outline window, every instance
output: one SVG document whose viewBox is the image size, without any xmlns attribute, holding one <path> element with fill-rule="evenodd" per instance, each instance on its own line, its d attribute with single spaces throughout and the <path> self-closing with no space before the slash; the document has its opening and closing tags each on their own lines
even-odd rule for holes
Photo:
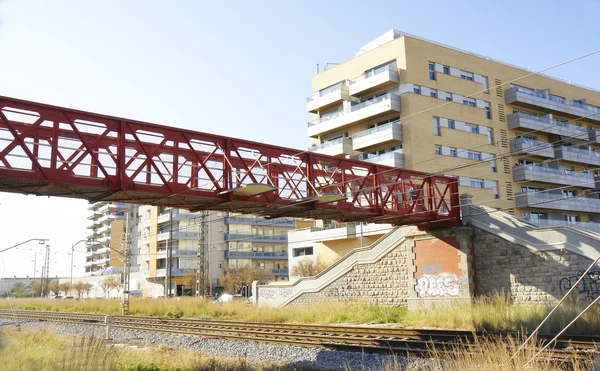
<svg viewBox="0 0 600 371">
<path fill-rule="evenodd" d="M 420 86 L 415 85 L 413 90 L 415 94 L 421 94 L 421 91 Z"/>
<path fill-rule="evenodd" d="M 494 140 L 493 137 L 493 129 L 491 128 L 487 128 L 488 143 L 491 144 L 495 143 L 492 141 Z"/>
<path fill-rule="evenodd" d="M 490 160 L 491 170 L 493 172 L 497 172 L 496 160 L 495 159 L 491 159 L 493 160 Z"/>
<path fill-rule="evenodd" d="M 470 179 L 470 187 L 479 188 L 484 188 L 484 184 L 483 180 L 479 179 Z"/>
<path fill-rule="evenodd" d="M 466 74 L 461 74 L 461 79 L 464 79 L 469 81 L 473 81 L 473 76 L 465 75 Z"/>
<path fill-rule="evenodd" d="M 448 119 L 448 128 L 453 129 L 455 129 L 455 121 L 450 119 Z"/>
<path fill-rule="evenodd" d="M 481 160 L 481 153 L 479 152 L 468 151 L 468 158 L 472 160 Z"/>
<path fill-rule="evenodd" d="M 437 96 L 437 90 L 433 89 L 431 89 L 430 92 L 430 97 L 435 98 L 437 98 L 438 94 Z"/>
<path fill-rule="evenodd" d="M 472 107 L 476 107 L 476 103 L 474 101 L 464 100 L 463 101 L 463 105 L 466 105 Z"/>
<path fill-rule="evenodd" d="M 487 119 L 491 119 L 491 113 L 490 108 L 491 107 L 487 106 L 485 108 L 486 113 L 486 117 Z"/>
<path fill-rule="evenodd" d="M 449 67 L 444 65 L 443 68 L 443 73 L 449 75 L 450 73 L 450 69 Z"/>
<path fill-rule="evenodd" d="M 457 149 L 453 147 L 450 147 L 449 151 L 449 155 L 452 157 L 457 157 Z"/>
<path fill-rule="evenodd" d="M 547 218 L 547 214 L 545 213 L 535 212 L 531 212 L 530 215 L 530 220 L 536 222 L 540 220 L 546 220 Z"/>
<path fill-rule="evenodd" d="M 545 190 L 544 188 L 529 186 L 522 186 L 521 189 L 522 192 L 533 193 L 539 192 L 543 192 Z"/>
<path fill-rule="evenodd" d="M 435 136 L 439 136 L 441 135 L 440 130 L 440 121 L 439 117 L 433 117 L 433 121 L 434 133 Z"/>
<path fill-rule="evenodd" d="M 576 191 L 574 190 L 562 190 L 562 193 L 564 197 L 576 197 L 577 195 Z"/>
<path fill-rule="evenodd" d="M 435 145 L 435 154 L 438 155 L 442 155 L 442 147 L 439 145 Z"/>
<path fill-rule="evenodd" d="M 452 94 L 451 93 L 447 93 L 446 97 L 446 101 L 451 101 L 449 102 L 453 101 L 452 96 Z"/>
<path fill-rule="evenodd" d="M 301 248 L 294 248 L 293 251 L 293 257 L 303 256 L 308 255 L 313 255 L 313 247 L 305 247 Z"/>
<path fill-rule="evenodd" d="M 577 215 L 569 214 L 564 215 L 565 221 L 566 221 L 570 223 L 575 222 L 579 222 L 579 216 Z"/>
<path fill-rule="evenodd" d="M 429 65 L 429 76 L 430 80 L 435 80 L 435 67 L 434 63 L 430 62 Z"/>
<path fill-rule="evenodd" d="M 478 134 L 479 132 L 478 126 L 476 125 L 466 124 L 467 131 Z"/>
<path fill-rule="evenodd" d="M 219 261 L 221 262 L 218 262 L 218 268 L 221 269 L 223 268 L 223 262 Z"/>
</svg>

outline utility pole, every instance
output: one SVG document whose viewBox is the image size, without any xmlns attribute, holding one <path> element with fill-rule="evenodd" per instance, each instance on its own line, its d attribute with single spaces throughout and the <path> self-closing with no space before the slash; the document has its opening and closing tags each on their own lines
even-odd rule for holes
<svg viewBox="0 0 600 371">
<path fill-rule="evenodd" d="M 123 274 L 123 288 L 122 311 L 122 315 L 129 315 L 130 303 L 130 276 L 131 254 L 130 246 L 129 229 L 129 224 L 130 210 L 128 210 L 125 225 L 125 229 L 121 239 L 121 246 L 122 258 L 124 263 Z"/>
<path fill-rule="evenodd" d="M 45 258 L 45 264 L 43 267 L 42 271 L 41 286 L 40 297 L 42 297 L 45 291 L 49 291 L 50 277 L 49 272 L 50 250 L 50 244 L 46 245 Z"/>
<path fill-rule="evenodd" d="M 200 215 L 200 219 L 199 236 L 197 258 L 196 283 L 196 296 L 200 296 L 205 297 L 207 294 L 207 279 L 209 280 L 207 268 L 207 240 L 208 230 L 207 221 L 208 211 L 202 211 Z"/>
<path fill-rule="evenodd" d="M 167 251 L 166 270 L 166 276 L 165 280 L 166 282 L 165 286 L 166 292 L 166 297 L 172 297 L 172 249 L 173 227 L 173 209 L 169 209 L 170 223 L 170 229 L 169 234 Z"/>
</svg>

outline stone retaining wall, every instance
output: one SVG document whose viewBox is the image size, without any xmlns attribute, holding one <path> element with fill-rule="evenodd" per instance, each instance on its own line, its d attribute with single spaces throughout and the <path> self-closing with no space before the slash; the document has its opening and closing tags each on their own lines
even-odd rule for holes
<svg viewBox="0 0 600 371">
<path fill-rule="evenodd" d="M 515 304 L 550 302 L 554 302 L 562 297 L 577 280 L 580 275 L 588 268 L 592 261 L 580 255 L 565 250 L 543 251 L 534 251 L 503 239 L 479 229 L 474 228 L 474 263 L 476 274 L 477 294 L 487 294 L 501 292 L 509 294 Z M 576 290 L 582 299 L 591 299 L 600 295 L 600 268 L 595 268 L 584 279 Z"/>
</svg>

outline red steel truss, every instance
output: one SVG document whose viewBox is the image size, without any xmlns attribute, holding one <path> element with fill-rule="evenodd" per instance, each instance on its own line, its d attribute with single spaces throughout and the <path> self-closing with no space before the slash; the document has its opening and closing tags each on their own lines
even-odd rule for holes
<svg viewBox="0 0 600 371">
<path fill-rule="evenodd" d="M 90 201 L 116 201 L 199 210 L 215 210 L 256 214 L 272 218 L 286 216 L 402 224 L 426 223 L 433 228 L 457 222 L 459 214 L 457 182 L 455 178 L 440 176 L 426 176 L 421 172 L 389 167 L 356 160 L 345 159 L 243 140 L 75 110 L 0 96 L 0 190 L 15 193 L 81 198 Z"/>
</svg>

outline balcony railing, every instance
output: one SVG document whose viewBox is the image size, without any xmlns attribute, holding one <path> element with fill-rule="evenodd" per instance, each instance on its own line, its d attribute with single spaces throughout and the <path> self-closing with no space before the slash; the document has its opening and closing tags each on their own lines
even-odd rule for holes
<svg viewBox="0 0 600 371">
<path fill-rule="evenodd" d="M 544 157 L 555 158 L 554 149 L 551 143 L 543 142 L 526 138 L 520 138 L 512 139 L 510 142 L 510 150 L 511 154 L 515 154 L 528 153 Z"/>
<path fill-rule="evenodd" d="M 588 188 L 595 188 L 595 184 L 593 175 L 588 173 L 559 169 L 530 165 L 521 165 L 513 167 L 513 180 L 517 182 L 524 181 L 537 181 L 547 183 L 567 185 L 578 186 Z"/>
<path fill-rule="evenodd" d="M 232 233 L 228 233 L 224 235 L 225 241 L 236 241 L 259 242 L 266 242 L 283 243 L 287 243 L 288 239 L 287 235 L 277 235 L 279 236 L 271 235 L 260 235 L 250 234 Z"/>
<path fill-rule="evenodd" d="M 198 237 L 198 233 L 196 232 L 187 232 L 173 231 L 172 233 L 170 232 L 163 232 L 158 234 L 157 236 L 157 240 L 160 241 L 171 239 L 175 240 L 180 239 L 197 239 Z"/>
<path fill-rule="evenodd" d="M 308 103 L 314 100 L 328 95 L 334 92 L 341 90 L 342 86 L 346 85 L 344 84 L 339 84 L 313 93 L 311 96 L 307 97 L 307 103 Z"/>
<path fill-rule="evenodd" d="M 285 276 L 289 275 L 289 270 L 287 269 L 271 269 L 271 273 L 275 276 Z"/>
<path fill-rule="evenodd" d="M 370 129 L 357 133 L 352 136 L 353 139 L 358 139 L 367 136 L 382 132 L 390 129 L 394 126 L 399 125 L 401 124 L 401 120 L 397 120 L 397 121 L 392 122 L 379 126 Z"/>
<path fill-rule="evenodd" d="M 596 152 L 594 151 L 577 148 L 575 147 L 563 146 L 562 148 L 564 151 L 582 155 L 598 157 L 600 157 L 600 152 Z"/>
<path fill-rule="evenodd" d="M 561 120 L 552 119 L 547 115 L 536 115 L 523 112 L 517 112 L 508 116 L 508 125 L 509 129 L 527 129 L 560 135 L 564 137 L 563 140 L 571 138 L 581 141 L 587 141 L 589 138 L 588 130 L 582 126 L 573 125 Z"/>
<path fill-rule="evenodd" d="M 397 68 L 399 68 L 395 65 L 388 65 L 381 68 L 376 69 L 367 73 L 365 73 L 357 77 L 350 80 L 349 81 L 349 85 L 352 85 L 358 83 L 362 81 L 376 76 L 382 73 L 389 72 L 397 72 Z"/>
<path fill-rule="evenodd" d="M 539 172 L 546 174 L 563 175 L 584 179 L 591 180 L 594 178 L 592 174 L 580 172 L 576 172 L 568 170 L 551 168 L 531 165 L 527 165 L 522 167 L 528 171 Z"/>
<path fill-rule="evenodd" d="M 521 93 L 552 101 L 554 102 L 571 106 L 586 110 L 591 112 L 595 112 L 600 113 L 600 107 L 598 107 L 579 102 L 575 101 L 571 101 L 561 98 L 550 95 L 545 94 L 539 91 L 534 91 L 526 89 L 516 86 L 516 90 Z"/>
<path fill-rule="evenodd" d="M 582 229 L 587 230 L 592 230 L 597 232 L 600 231 L 600 223 L 589 222 L 571 221 L 562 220 L 540 219 L 529 219 L 525 218 L 530 222 L 539 226 L 563 226 Z"/>
<path fill-rule="evenodd" d="M 260 252 L 242 251 L 238 251 L 226 250 L 224 256 L 227 259 L 273 259 L 284 260 L 288 258 L 288 252 Z"/>
<path fill-rule="evenodd" d="M 244 224 L 265 226 L 284 227 L 295 227 L 296 225 L 295 220 L 287 218 L 267 219 L 246 217 L 230 216 L 225 219 L 225 224 Z"/>
<path fill-rule="evenodd" d="M 551 209 L 583 212 L 590 213 L 600 213 L 600 199 L 586 197 L 570 196 L 559 194 L 554 194 L 546 192 L 521 192 L 516 194 L 515 195 L 516 203 L 517 207 L 525 207 Z"/>
<path fill-rule="evenodd" d="M 600 121 L 600 107 L 598 107 L 581 102 L 575 101 L 571 101 L 549 94 L 549 91 L 537 91 L 516 86 L 513 86 L 505 91 L 505 100 L 507 104 L 514 104 L 537 107 L 578 118 L 584 118 L 588 120 Z"/>
<path fill-rule="evenodd" d="M 327 141 L 318 145 L 310 147 L 309 150 L 312 151 L 317 151 L 321 150 L 337 145 L 341 145 L 346 138 L 341 137 L 341 138 L 336 139 L 329 141 Z"/>
<path fill-rule="evenodd" d="M 339 117 L 345 115 L 356 112 L 367 107 L 386 101 L 390 101 L 393 97 L 397 97 L 397 94 L 388 93 L 381 96 L 376 97 L 351 106 L 327 116 L 308 122 L 308 127 L 320 124 Z"/>
<path fill-rule="evenodd" d="M 185 272 L 193 272 L 196 270 L 192 269 L 188 269 L 174 268 L 171 271 L 171 276 L 184 276 L 188 273 Z M 164 269 L 157 269 L 156 272 L 156 277 L 166 277 L 167 269 L 162 268 Z"/>
</svg>

